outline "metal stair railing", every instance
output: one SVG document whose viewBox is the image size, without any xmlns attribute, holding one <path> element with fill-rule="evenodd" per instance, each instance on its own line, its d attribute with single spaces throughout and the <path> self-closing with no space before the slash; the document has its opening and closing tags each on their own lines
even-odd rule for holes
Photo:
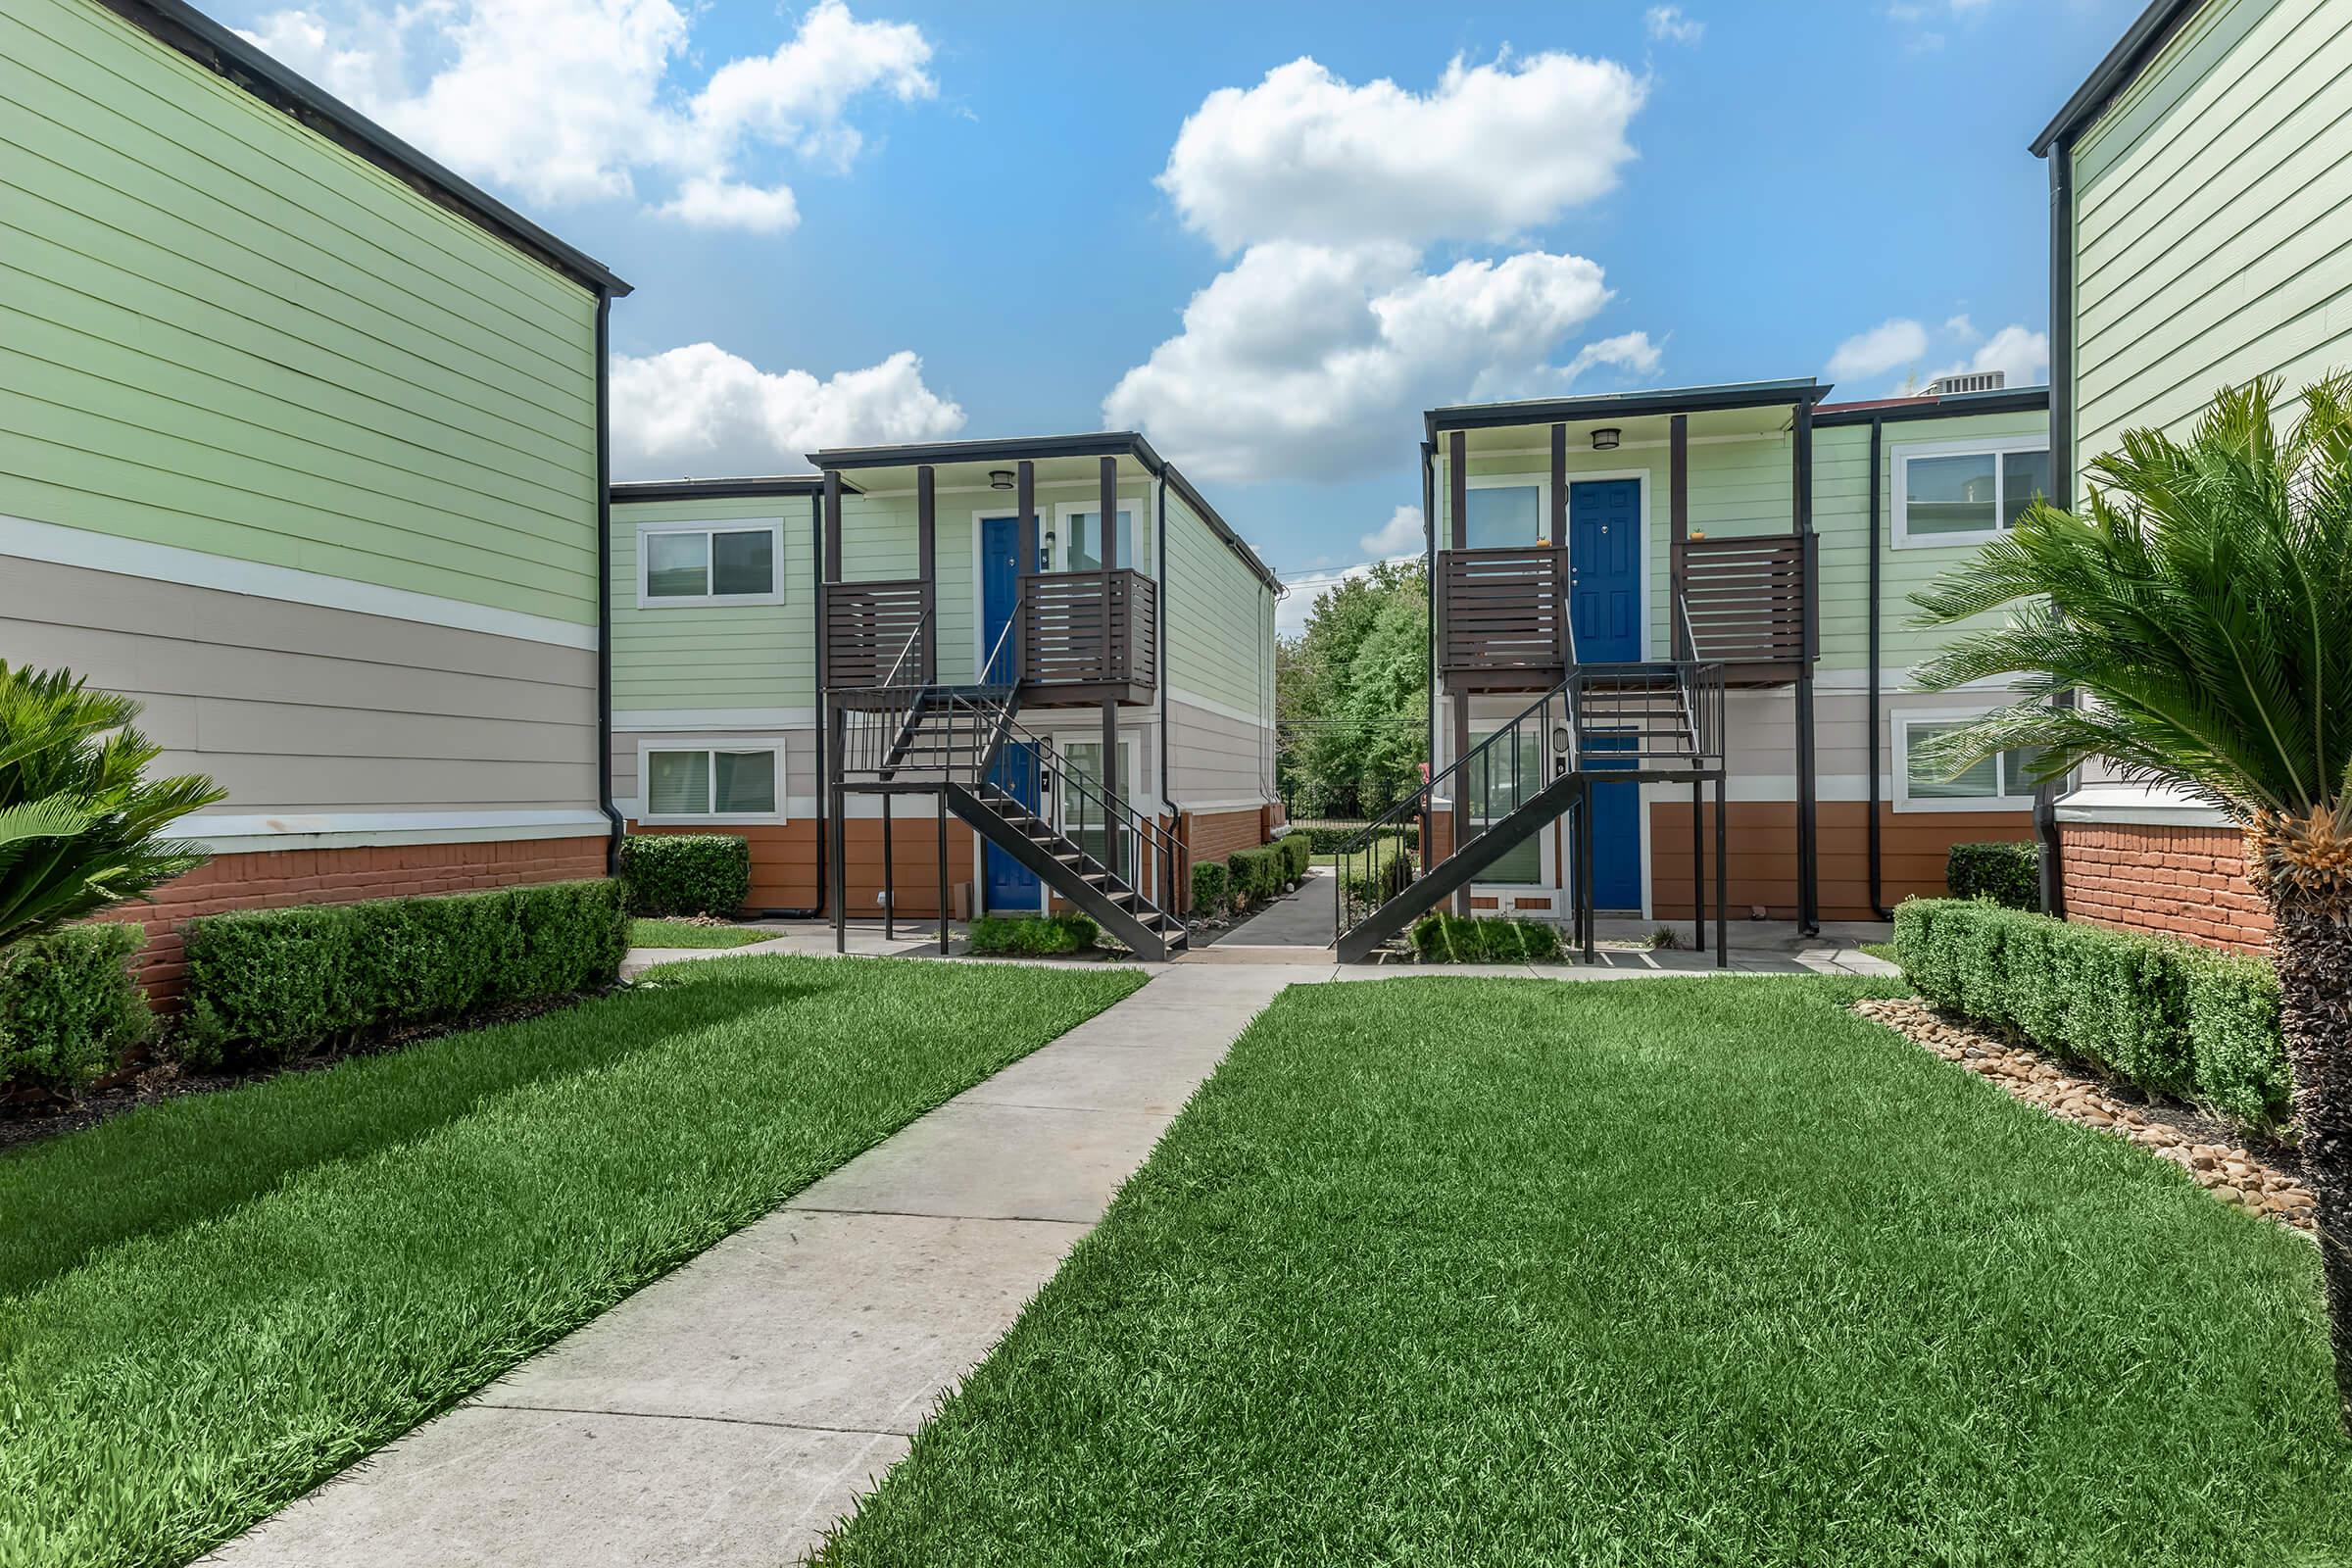
<svg viewBox="0 0 2352 1568">
<path fill-rule="evenodd" d="M 1580 773 L 1582 735 L 1578 685 L 1572 675 L 1441 772 L 1434 774 L 1340 849 L 1336 856 L 1335 942 L 1444 860 L 1451 858 L 1555 779 Z M 1509 808 L 1490 812 L 1487 826 L 1463 835 L 1474 792 L 1491 808 L 1497 766 L 1507 768 Z M 1456 839 L 1444 857 L 1433 855 L 1438 800 L 1449 797 Z M 1535 764 L 1534 789 L 1529 789 L 1529 763 Z"/>
</svg>

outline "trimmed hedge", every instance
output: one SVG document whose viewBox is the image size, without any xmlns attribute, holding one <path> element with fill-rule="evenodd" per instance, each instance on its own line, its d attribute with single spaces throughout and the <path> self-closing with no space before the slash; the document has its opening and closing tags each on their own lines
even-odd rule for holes
<svg viewBox="0 0 2352 1568">
<path fill-rule="evenodd" d="M 750 845 L 743 837 L 708 834 L 634 834 L 623 837 L 619 859 L 619 874 L 632 914 L 732 917 L 743 909 L 750 892 Z"/>
<path fill-rule="evenodd" d="M 1198 919 L 1223 912 L 1228 907 L 1230 899 L 1230 875 L 1226 864 L 1216 861 L 1200 861 L 1192 867 L 1192 913 Z"/>
<path fill-rule="evenodd" d="M 1286 858 L 1274 846 L 1237 851 L 1229 856 L 1227 861 L 1235 904 L 1244 907 L 1263 903 L 1279 895 L 1285 882 Z"/>
<path fill-rule="evenodd" d="M 2206 950 L 2173 939 L 2080 925 L 1980 900 L 1912 900 L 1896 908 L 1895 949 L 1906 978 L 1926 1000 L 1989 1026 L 2008 1038 L 2091 1066 L 2154 1094 L 2196 1102 L 2248 1129 L 2273 1134 L 2288 1119 L 2289 1076 L 2278 1027 L 2277 976 L 2264 960 Z"/>
<path fill-rule="evenodd" d="M 1288 881 L 1295 883 L 1303 879 L 1311 866 L 1313 852 L 1311 842 L 1306 836 L 1293 833 L 1275 841 L 1274 847 L 1284 858 Z"/>
<path fill-rule="evenodd" d="M 2040 909 L 2040 847 L 2031 842 L 1955 843 L 1948 851 L 1945 881 L 1953 898 L 1985 900 L 2009 908 L 2032 910 Z"/>
<path fill-rule="evenodd" d="M 477 892 L 226 913 L 195 919 L 185 927 L 188 1012 L 182 1052 L 193 1064 L 274 1064 L 303 1054 L 324 1043 L 381 1028 L 448 1020 L 487 1007 L 561 997 L 612 983 L 627 948 L 628 920 L 620 882 L 599 879 Z"/>
<path fill-rule="evenodd" d="M 1046 956 L 1080 952 L 1095 946 L 1100 933 L 1097 922 L 1081 912 L 1064 911 L 1041 915 L 983 915 L 970 922 L 971 952 L 983 955 Z"/>
<path fill-rule="evenodd" d="M 1463 917 L 1441 911 L 1426 915 L 1413 926 L 1410 941 L 1423 962 L 1529 962 L 1558 961 L 1563 954 L 1558 928 L 1548 922 L 1498 916 Z"/>
<path fill-rule="evenodd" d="M 1370 824 L 1366 821 L 1338 821 L 1306 820 L 1290 823 L 1293 836 L 1304 836 L 1308 841 L 1312 855 L 1334 855 L 1353 843 Z M 1417 819 L 1396 824 L 1407 848 L 1418 848 L 1419 824 Z"/>
<path fill-rule="evenodd" d="M 67 926 L 10 947 L 0 957 L 0 1089 L 31 1084 L 71 1093 L 85 1087 L 152 1034 L 155 1023 L 126 966 L 145 939 L 140 926 L 107 922 Z"/>
</svg>

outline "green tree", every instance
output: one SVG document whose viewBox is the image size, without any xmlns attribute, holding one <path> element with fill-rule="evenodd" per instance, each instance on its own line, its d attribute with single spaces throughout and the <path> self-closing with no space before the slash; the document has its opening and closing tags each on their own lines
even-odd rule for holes
<svg viewBox="0 0 2352 1568">
<path fill-rule="evenodd" d="M 161 752 L 130 725 L 140 707 L 124 697 L 94 691 L 65 670 L 43 671 L 0 662 L 0 949 L 148 891 L 201 863 L 205 857 L 195 846 L 160 837 L 169 823 L 222 798 L 225 793 L 202 775 L 147 780 L 140 775 Z"/>
<path fill-rule="evenodd" d="M 1971 632 L 1921 673 L 1924 686 L 1941 691 L 1984 679 L 2022 677 L 2020 700 L 1939 740 L 1933 760 L 1956 771 L 1999 752 L 2026 749 L 2036 780 L 2052 780 L 2091 759 L 2105 759 L 2130 778 L 2180 785 L 2243 826 L 2253 877 L 2269 902 L 2303 1159 L 2315 1193 L 2341 1415 L 2352 1432 L 2352 378 L 2334 375 L 2305 390 L 2300 415 L 2281 428 L 2275 380 L 2222 392 L 2182 442 L 2150 430 L 2127 432 L 2119 451 L 2090 464 L 2087 504 L 2080 516 L 2037 501 L 2010 532 L 1915 600 L 1935 625 L 2007 608 L 2006 624 Z M 2086 699 L 2077 707 L 2050 706 L 2068 691 Z"/>
<path fill-rule="evenodd" d="M 1426 573 L 1420 563 L 1379 563 L 1361 576 L 1347 578 L 1320 593 L 1300 638 L 1288 647 L 1278 666 L 1278 708 L 1285 785 L 1291 799 L 1308 814 L 1368 814 L 1384 809 L 1411 787 L 1426 743 L 1429 636 Z"/>
</svg>

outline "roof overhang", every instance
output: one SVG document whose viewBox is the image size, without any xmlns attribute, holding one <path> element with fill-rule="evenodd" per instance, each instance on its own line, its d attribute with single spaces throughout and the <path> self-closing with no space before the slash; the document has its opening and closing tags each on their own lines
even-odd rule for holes
<svg viewBox="0 0 2352 1568">
<path fill-rule="evenodd" d="M 1048 436 L 978 439 L 820 450 L 808 456 L 821 473 L 968 465 L 1047 464 L 1058 461 L 1111 459 L 1133 463 L 1143 473 L 1165 480 L 1272 592 L 1282 592 L 1280 580 L 1174 465 L 1162 459 L 1138 431 L 1101 431 Z"/>
<path fill-rule="evenodd" d="M 1434 441 L 1438 432 L 1558 423 L 1574 423 L 1650 416 L 1816 405 L 1833 387 L 1809 378 L 1733 383 L 1566 398 L 1450 406 L 1428 411 L 1423 417 L 1428 438 Z"/>
<path fill-rule="evenodd" d="M 638 503 L 710 499 L 731 499 L 814 497 L 822 493 L 822 477 L 814 474 L 616 482 L 610 487 L 613 503 Z"/>
<path fill-rule="evenodd" d="M 181 0 L 100 0 L 112 12 L 252 95 L 394 176 L 590 290 L 619 298 L 632 292 L 631 286 L 589 256 L 563 241 Z"/>
<path fill-rule="evenodd" d="M 1922 398 L 1909 398 L 1818 408 L 1813 419 L 1816 428 L 2022 412 L 2048 411 L 2051 391 L 2047 385 Z"/>
<path fill-rule="evenodd" d="M 2135 79 L 2146 63 L 2203 4 L 2206 0 L 2153 0 L 2029 147 L 2038 159 L 2098 116 L 2117 93 Z"/>
</svg>

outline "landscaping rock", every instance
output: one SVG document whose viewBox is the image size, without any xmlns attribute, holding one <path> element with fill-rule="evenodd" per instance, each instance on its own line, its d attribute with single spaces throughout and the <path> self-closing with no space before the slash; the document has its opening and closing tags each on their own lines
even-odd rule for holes
<svg viewBox="0 0 2352 1568">
<path fill-rule="evenodd" d="M 1992 1082 L 2016 1098 L 2050 1114 L 2118 1135 L 2174 1163 L 2226 1203 L 2310 1233 L 2314 1231 L 2315 1197 L 2299 1179 L 2243 1148 L 2193 1141 L 2179 1129 L 2151 1116 L 2145 1107 L 2115 1097 L 2104 1082 L 2073 1071 L 2029 1050 L 2014 1047 L 1933 1008 L 1918 999 L 1862 1001 L 1853 1010 L 1897 1032 L 1933 1054 Z"/>
</svg>

